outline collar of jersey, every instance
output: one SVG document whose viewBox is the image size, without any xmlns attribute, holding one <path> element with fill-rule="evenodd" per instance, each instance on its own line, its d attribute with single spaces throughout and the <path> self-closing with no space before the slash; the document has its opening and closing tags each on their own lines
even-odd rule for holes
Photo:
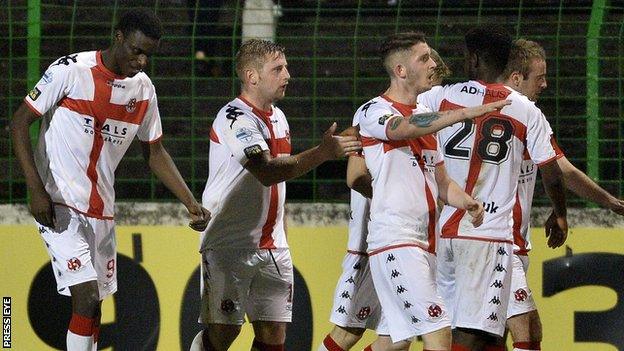
<svg viewBox="0 0 624 351">
<path fill-rule="evenodd" d="M 108 69 L 103 63 L 101 50 L 96 51 L 96 57 L 97 67 L 105 74 L 110 77 L 114 79 L 123 79 L 127 78 L 126 76 L 118 75 Z"/>
</svg>

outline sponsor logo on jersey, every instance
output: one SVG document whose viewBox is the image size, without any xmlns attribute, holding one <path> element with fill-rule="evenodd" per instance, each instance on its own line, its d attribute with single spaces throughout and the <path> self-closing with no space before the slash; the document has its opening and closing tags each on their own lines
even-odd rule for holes
<svg viewBox="0 0 624 351">
<path fill-rule="evenodd" d="M 122 145 L 128 132 L 128 128 L 121 124 L 115 121 L 111 121 L 103 124 L 92 118 L 84 117 L 84 124 L 83 122 L 84 133 L 94 135 L 96 131 L 99 131 L 102 135 L 105 142 L 109 142 L 116 145 Z"/>
<path fill-rule="evenodd" d="M 41 95 L 41 91 L 36 87 L 34 87 L 29 93 L 28 95 L 31 100 L 35 101 Z"/>
<path fill-rule="evenodd" d="M 125 85 L 118 83 L 113 80 L 108 80 L 106 84 L 114 88 L 125 89 L 126 87 Z"/>
<path fill-rule="evenodd" d="M 463 86 L 460 92 L 465 93 L 476 95 L 487 96 L 489 96 L 493 98 L 505 99 L 508 95 L 508 91 L 502 90 L 497 90 L 483 89 L 475 87 L 470 86 Z"/>
<path fill-rule="evenodd" d="M 487 203 L 483 202 L 484 211 L 492 214 L 496 213 L 499 208 L 500 207 L 496 205 L 494 201 Z"/>
<path fill-rule="evenodd" d="M 235 131 L 236 138 L 242 142 L 245 143 L 249 143 L 252 139 L 252 131 L 245 127 L 244 127 Z"/>
<path fill-rule="evenodd" d="M 249 158 L 255 157 L 263 153 L 261 146 L 256 144 L 248 147 L 244 149 L 244 153 L 248 159 Z"/>
</svg>

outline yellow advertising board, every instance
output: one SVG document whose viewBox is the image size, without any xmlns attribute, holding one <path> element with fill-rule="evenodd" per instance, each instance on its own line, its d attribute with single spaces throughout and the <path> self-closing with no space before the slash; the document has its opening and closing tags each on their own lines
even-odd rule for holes
<svg viewBox="0 0 624 351">
<path fill-rule="evenodd" d="M 101 344 L 106 349 L 143 349 L 178 350 L 187 348 L 198 327 L 196 322 L 199 297 L 198 282 L 198 235 L 186 227 L 150 226 L 117 226 L 119 260 L 119 293 L 104 301 Z M 567 244 L 571 249 L 572 255 L 563 248 L 553 250 L 546 248 L 542 228 L 533 229 L 533 250 L 530 257 L 529 281 L 538 305 L 544 328 L 543 350 L 596 351 L 613 351 L 623 344 L 624 304 L 618 295 L 624 296 L 624 237 L 621 229 L 572 228 Z M 39 350 L 52 349 L 64 340 L 65 330 L 69 317 L 69 299 L 56 294 L 48 257 L 36 228 L 29 225 L 0 226 L 0 294 L 3 298 L 3 314 L 11 313 L 3 318 L 3 343 L 9 338 L 11 348 L 17 350 Z M 332 297 L 346 246 L 346 227 L 289 227 L 289 239 L 294 263 L 298 274 L 295 286 L 295 320 L 289 330 L 290 350 L 315 350 L 331 327 L 328 318 L 332 304 Z M 249 350 L 253 336 L 247 324 L 231 350 Z M 354 350 L 360 350 L 375 338 L 369 331 Z M 421 344 L 416 342 L 411 350 L 421 350 Z"/>
</svg>

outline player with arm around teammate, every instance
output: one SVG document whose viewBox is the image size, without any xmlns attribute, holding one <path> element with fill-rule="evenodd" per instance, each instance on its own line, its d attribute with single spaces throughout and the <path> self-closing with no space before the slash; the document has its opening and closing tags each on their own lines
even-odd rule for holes
<svg viewBox="0 0 624 351">
<path fill-rule="evenodd" d="M 528 254 L 531 249 L 530 236 L 530 217 L 537 167 L 529 158 L 525 157 L 522 163 L 521 172 L 518 184 L 518 194 L 513 212 L 514 226 L 514 250 L 510 300 L 507 315 L 507 327 L 512 335 L 514 350 L 520 351 L 541 350 L 542 328 L 537 309 L 527 282 L 526 274 L 529 264 Z M 506 85 L 523 94 L 532 101 L 536 102 L 540 94 L 547 86 L 546 54 L 543 48 L 536 42 L 524 39 L 518 39 L 514 43 L 504 76 Z M 568 161 L 551 134 L 552 144 L 558 155 L 557 161 L 562 171 L 567 189 L 584 198 L 597 203 L 619 214 L 624 216 L 624 202 L 608 193 Z M 546 226 L 546 234 L 550 236 L 550 230 L 556 223 L 551 215 Z M 549 242 L 549 246 L 556 247 L 554 243 Z"/>
<path fill-rule="evenodd" d="M 57 60 L 50 66 L 16 112 L 11 123 L 13 145 L 31 196 L 30 207 L 51 259 L 59 293 L 72 297 L 72 314 L 67 334 L 67 350 L 89 350 L 97 348 L 102 300 L 117 290 L 117 269 L 114 220 L 114 171 L 135 135 L 142 143 L 145 157 L 151 169 L 186 207 L 190 215 L 192 228 L 201 232 L 206 226 L 210 215 L 194 198 L 161 142 L 162 133 L 155 89 L 149 78 L 142 70 L 146 67 L 149 57 L 157 50 L 162 31 L 160 21 L 153 13 L 145 10 L 131 10 L 120 19 L 115 29 L 112 45 L 107 50 L 82 52 L 68 55 Z M 30 145 L 29 127 L 37 118 L 42 120 L 37 149 L 33 152 Z"/>
<path fill-rule="evenodd" d="M 246 314 L 253 326 L 255 336 L 251 350 L 283 350 L 287 323 L 292 319 L 293 268 L 284 228 L 285 181 L 302 175 L 324 162 L 361 149 L 361 143 L 353 136 L 341 137 L 333 136 L 336 127 L 335 123 L 325 132 L 321 145 L 291 156 L 290 131 L 284 114 L 274 103 L 283 98 L 290 78 L 283 47 L 269 41 L 253 39 L 241 45 L 236 58 L 236 70 L 242 86 L 241 95 L 228 103 L 218 112 L 210 132 L 209 176 L 203 196 L 203 204 L 212 212 L 212 220 L 201 239 L 202 273 L 202 303 L 200 320 L 206 327 L 195 337 L 192 350 L 227 350 L 238 335 Z"/>
</svg>

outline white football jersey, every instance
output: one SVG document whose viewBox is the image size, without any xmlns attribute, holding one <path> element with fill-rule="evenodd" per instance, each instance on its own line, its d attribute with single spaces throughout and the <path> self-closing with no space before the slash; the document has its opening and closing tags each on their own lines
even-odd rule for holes
<svg viewBox="0 0 624 351">
<path fill-rule="evenodd" d="M 141 72 L 133 77 L 117 76 L 103 65 L 100 50 L 71 54 L 60 58 L 50 65 L 40 80 L 24 100 L 35 113 L 42 116 L 39 140 L 34 157 L 39 174 L 54 203 L 70 207 L 88 216 L 103 219 L 112 219 L 114 214 L 114 188 L 115 170 L 136 134 L 143 142 L 156 142 L 162 135 L 161 124 L 155 89 L 148 76 Z"/>
<path fill-rule="evenodd" d="M 474 228 L 466 211 L 448 206 L 443 208 L 440 218 L 441 236 L 446 238 L 463 237 L 488 240 L 512 242 L 512 211 L 515 203 L 519 176 L 525 148 L 533 162 L 539 165 L 556 160 L 556 153 L 550 142 L 551 129 L 543 114 L 535 104 L 519 93 L 501 84 L 485 84 L 479 81 L 469 81 L 430 90 L 418 96 L 418 101 L 437 112 L 466 107 L 471 107 L 503 99 L 510 99 L 513 103 L 499 111 L 455 124 L 438 132 L 438 142 L 443 153 L 447 171 L 451 178 L 476 199 L 483 202 L 485 211 L 484 222 L 480 227 Z"/>
<path fill-rule="evenodd" d="M 513 210 L 513 225 L 514 253 L 518 254 L 525 255 L 531 250 L 530 233 L 530 218 L 533 196 L 536 182 L 537 172 L 537 165 L 531 160 L 527 151 L 525 150 L 518 180 L 518 188 L 516 200 Z M 557 144 L 553 136 L 551 134 L 551 143 L 557 155 L 557 159 L 565 156 Z"/>
<path fill-rule="evenodd" d="M 266 187 L 252 174 L 242 166 L 251 158 L 269 149 L 272 157 L 288 156 L 291 152 L 289 128 L 285 115 L 279 108 L 273 106 L 271 111 L 261 111 L 239 96 L 227 104 L 219 111 L 210 132 L 209 175 L 202 199 L 203 204 L 211 213 L 211 219 L 201 239 L 201 251 L 214 248 L 244 248 L 248 249 L 265 248 L 288 248 L 284 227 L 285 182 Z"/>
<path fill-rule="evenodd" d="M 435 166 L 442 162 L 435 136 L 431 135 L 411 140 L 399 141 L 390 141 L 386 134 L 387 122 L 393 115 L 405 116 L 428 111 L 420 107 L 409 106 L 395 102 L 381 95 L 369 101 L 357 110 L 360 122 L 360 132 L 364 149 L 365 160 L 372 177 L 373 197 L 371 203 L 368 242 L 368 253 L 372 254 L 383 248 L 396 245 L 416 245 L 430 252 L 435 252 L 436 201 L 438 193 L 435 177 Z"/>
</svg>

